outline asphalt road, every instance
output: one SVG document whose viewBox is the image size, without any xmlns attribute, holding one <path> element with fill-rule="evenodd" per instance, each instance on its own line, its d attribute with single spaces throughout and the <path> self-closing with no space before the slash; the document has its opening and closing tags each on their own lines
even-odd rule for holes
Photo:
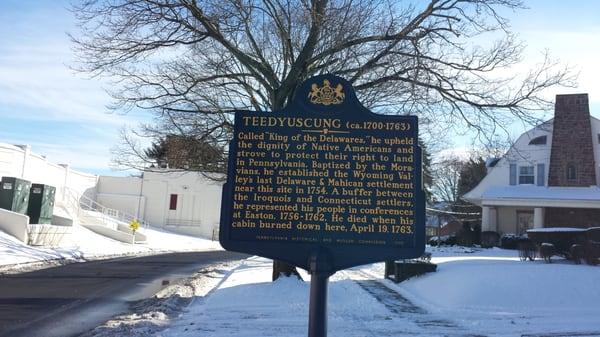
<svg viewBox="0 0 600 337">
<path fill-rule="evenodd" d="M 78 263 L 26 273 L 0 276 L 0 337 L 40 336 L 47 337 L 57 336 L 64 337 L 76 336 L 102 323 L 114 315 L 127 310 L 128 301 L 150 297 L 161 287 L 162 281 L 185 277 L 210 264 L 243 258 L 247 255 L 221 251 L 178 253 L 130 258 L 121 258 L 83 263 Z"/>
</svg>

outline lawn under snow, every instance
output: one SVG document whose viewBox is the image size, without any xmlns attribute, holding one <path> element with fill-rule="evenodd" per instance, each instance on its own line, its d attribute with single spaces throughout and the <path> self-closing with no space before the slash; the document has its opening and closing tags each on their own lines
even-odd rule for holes
<svg viewBox="0 0 600 337">
<path fill-rule="evenodd" d="M 583 333 L 600 336 L 600 268 L 587 265 L 576 265 L 564 260 L 556 260 L 551 265 L 541 261 L 520 262 L 515 251 L 498 249 L 432 248 L 433 262 L 438 263 L 438 272 L 414 278 L 398 284 L 382 279 L 383 264 L 368 265 L 335 274 L 329 282 L 329 336 L 349 337 L 414 335 L 419 336 L 459 336 L 472 335 L 495 336 L 515 336 L 559 333 L 563 336 Z M 281 337 L 306 336 L 307 326 L 309 283 L 290 278 L 270 283 L 270 261 L 262 258 L 251 258 L 225 277 L 221 284 L 206 296 L 197 298 L 183 315 L 157 336 L 165 337 L 228 336 L 276 336 Z"/>
<path fill-rule="evenodd" d="M 449 318 L 461 325 L 485 334 L 502 336 L 554 332 L 596 332 L 600 337 L 600 266 L 578 265 L 563 259 L 554 259 L 553 263 L 548 264 L 541 260 L 523 262 L 518 260 L 516 251 L 499 249 L 429 248 L 433 253 L 432 262 L 439 264 L 437 272 L 408 280 L 392 287 L 414 303 L 437 315 Z M 382 275 L 383 264 L 368 266 L 369 273 Z"/>
<path fill-rule="evenodd" d="M 29 268 L 33 265 L 42 265 L 52 263 L 77 260 L 85 260 L 137 254 L 146 254 L 156 252 L 183 251 L 191 251 L 215 249 L 222 249 L 218 242 L 146 228 L 142 230 L 147 237 L 147 242 L 143 244 L 129 244 L 120 242 L 95 233 L 79 225 L 74 225 L 72 234 L 57 247 L 30 246 L 5 233 L 0 230 L 0 271 L 17 271 L 23 268 Z"/>
</svg>

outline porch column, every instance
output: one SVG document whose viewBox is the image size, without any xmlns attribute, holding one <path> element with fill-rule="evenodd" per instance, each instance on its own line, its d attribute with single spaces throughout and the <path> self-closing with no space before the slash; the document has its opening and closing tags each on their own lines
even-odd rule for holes
<svg viewBox="0 0 600 337">
<path fill-rule="evenodd" d="M 486 206 L 482 206 L 482 231 L 497 231 L 496 214 L 496 209 L 493 207 Z"/>
<path fill-rule="evenodd" d="M 534 228 L 543 228 L 544 226 L 544 208 L 540 207 L 536 207 L 535 209 L 534 207 L 534 217 L 533 222 Z"/>
</svg>

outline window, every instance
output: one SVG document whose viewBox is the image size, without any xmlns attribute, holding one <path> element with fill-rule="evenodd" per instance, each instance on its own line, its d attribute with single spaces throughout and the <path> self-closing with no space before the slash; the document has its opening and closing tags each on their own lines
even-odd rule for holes
<svg viewBox="0 0 600 337">
<path fill-rule="evenodd" d="M 529 142 L 529 145 L 545 145 L 547 142 L 547 136 L 543 135 L 545 136 L 540 136 L 533 139 Z"/>
<path fill-rule="evenodd" d="M 519 184 L 534 184 L 534 167 L 532 166 L 520 166 L 519 169 Z"/>
<path fill-rule="evenodd" d="M 573 164 L 569 164 L 567 167 L 567 179 L 570 180 L 576 180 L 577 178 L 577 170 L 575 165 Z"/>
<path fill-rule="evenodd" d="M 176 194 L 172 194 L 171 193 L 170 198 L 169 210 L 176 210 L 177 208 L 177 199 L 178 195 Z"/>
</svg>

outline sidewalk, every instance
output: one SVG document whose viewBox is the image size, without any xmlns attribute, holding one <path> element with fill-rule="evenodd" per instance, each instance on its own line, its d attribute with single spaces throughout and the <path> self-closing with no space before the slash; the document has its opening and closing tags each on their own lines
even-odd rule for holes
<svg viewBox="0 0 600 337">
<path fill-rule="evenodd" d="M 274 336 L 281 337 L 306 337 L 308 320 L 309 275 L 303 275 L 307 281 L 300 281 L 295 278 L 283 278 L 274 283 L 270 282 L 272 261 L 255 257 L 246 260 L 222 280 L 221 284 L 205 297 L 201 299 L 197 298 L 180 319 L 174 321 L 169 328 L 160 333 L 161 337 L 235 336 L 240 337 Z M 348 278 L 352 272 L 340 272 L 330 278 L 328 309 L 329 316 L 328 327 L 329 337 L 398 336 L 406 335 L 433 336 L 470 336 L 452 324 L 420 324 L 438 322 L 434 319 L 417 319 L 427 315 L 426 311 L 417 308 L 411 312 L 393 310 L 379 299 L 370 289 L 375 288 L 386 289 L 377 281 L 365 282 Z M 389 290 L 395 297 L 399 295 Z"/>
<path fill-rule="evenodd" d="M 175 321 L 171 327 L 159 334 L 164 337 L 229 336 L 247 337 L 268 336 L 306 336 L 308 321 L 308 300 L 310 283 L 293 278 L 282 278 L 275 283 L 271 282 L 271 261 L 256 257 L 247 260 L 237 268 L 204 300 L 200 300 L 192 304 L 181 320 Z M 363 292 L 357 284 L 349 280 L 343 280 L 334 274 L 329 285 L 329 326 L 330 336 L 352 336 L 389 335 L 393 329 L 390 313 L 371 296 Z M 383 328 L 386 333 L 379 333 Z"/>
</svg>

